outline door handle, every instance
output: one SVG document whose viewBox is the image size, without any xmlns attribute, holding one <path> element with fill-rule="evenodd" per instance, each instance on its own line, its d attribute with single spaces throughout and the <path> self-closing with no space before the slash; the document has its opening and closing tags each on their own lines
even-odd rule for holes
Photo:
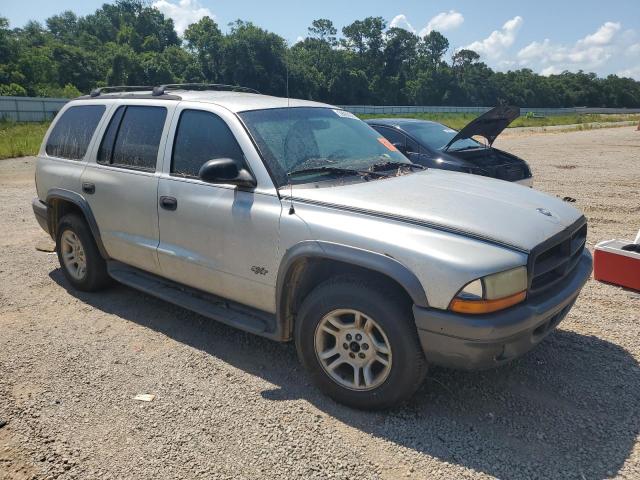
<svg viewBox="0 0 640 480">
<path fill-rule="evenodd" d="M 94 194 L 95 192 L 95 184 L 88 182 L 83 182 L 82 185 L 82 191 L 88 194 Z"/>
<path fill-rule="evenodd" d="M 160 198 L 160 202 L 159 202 L 161 207 L 166 210 L 175 211 L 177 208 L 177 200 L 175 197 L 165 196 L 161 196 Z"/>
</svg>

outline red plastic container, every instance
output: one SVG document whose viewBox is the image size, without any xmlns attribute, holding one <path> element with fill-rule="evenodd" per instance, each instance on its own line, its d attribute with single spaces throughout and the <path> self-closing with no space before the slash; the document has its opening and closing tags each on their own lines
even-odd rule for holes
<svg viewBox="0 0 640 480">
<path fill-rule="evenodd" d="M 618 285 L 627 288 L 640 291 L 640 252 L 623 250 L 622 247 L 630 244 L 633 242 L 622 240 L 611 240 L 601 242 L 595 246 L 594 257 L 594 278 L 597 280 Z"/>
</svg>

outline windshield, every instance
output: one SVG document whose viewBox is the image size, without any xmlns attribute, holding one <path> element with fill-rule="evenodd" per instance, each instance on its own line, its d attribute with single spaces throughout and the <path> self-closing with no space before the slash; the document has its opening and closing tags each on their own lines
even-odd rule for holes
<svg viewBox="0 0 640 480">
<path fill-rule="evenodd" d="M 311 169 L 308 175 L 296 175 L 295 182 L 299 183 L 321 180 L 338 169 L 365 170 L 381 164 L 412 164 L 392 144 L 369 126 L 349 112 L 328 108 L 306 107 L 295 107 L 248 111 L 239 114 L 249 130 L 279 186 L 288 184 L 288 175 L 293 172 Z"/>
<path fill-rule="evenodd" d="M 415 122 L 417 123 L 406 123 L 401 127 L 420 142 L 434 150 L 442 150 L 454 137 L 459 132 L 439 123 Z M 483 148 L 482 144 L 470 138 L 464 138 L 456 141 L 449 149 L 453 151 L 462 149 L 477 148 Z"/>
</svg>

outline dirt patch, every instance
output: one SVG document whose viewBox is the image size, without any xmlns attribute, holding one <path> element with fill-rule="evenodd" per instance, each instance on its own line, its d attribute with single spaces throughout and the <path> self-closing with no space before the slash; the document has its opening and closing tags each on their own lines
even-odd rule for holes
<svg viewBox="0 0 640 480">
<path fill-rule="evenodd" d="M 19 442 L 12 433 L 10 426 L 6 426 L 0 429 L 0 480 L 29 480 L 33 478 L 37 478 L 39 471 L 35 468 L 30 459 L 30 455 L 20 449 Z"/>
</svg>

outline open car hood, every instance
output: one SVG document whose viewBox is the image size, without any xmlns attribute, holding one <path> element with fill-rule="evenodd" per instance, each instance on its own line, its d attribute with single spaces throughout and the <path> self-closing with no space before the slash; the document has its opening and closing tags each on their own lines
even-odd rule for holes
<svg viewBox="0 0 640 480">
<path fill-rule="evenodd" d="M 486 138 L 491 146 L 499 134 L 514 120 L 520 115 L 520 108 L 513 106 L 497 106 L 473 120 L 459 131 L 455 137 L 442 149 L 446 152 L 452 144 L 461 139 L 470 138 L 477 135 Z"/>
</svg>

